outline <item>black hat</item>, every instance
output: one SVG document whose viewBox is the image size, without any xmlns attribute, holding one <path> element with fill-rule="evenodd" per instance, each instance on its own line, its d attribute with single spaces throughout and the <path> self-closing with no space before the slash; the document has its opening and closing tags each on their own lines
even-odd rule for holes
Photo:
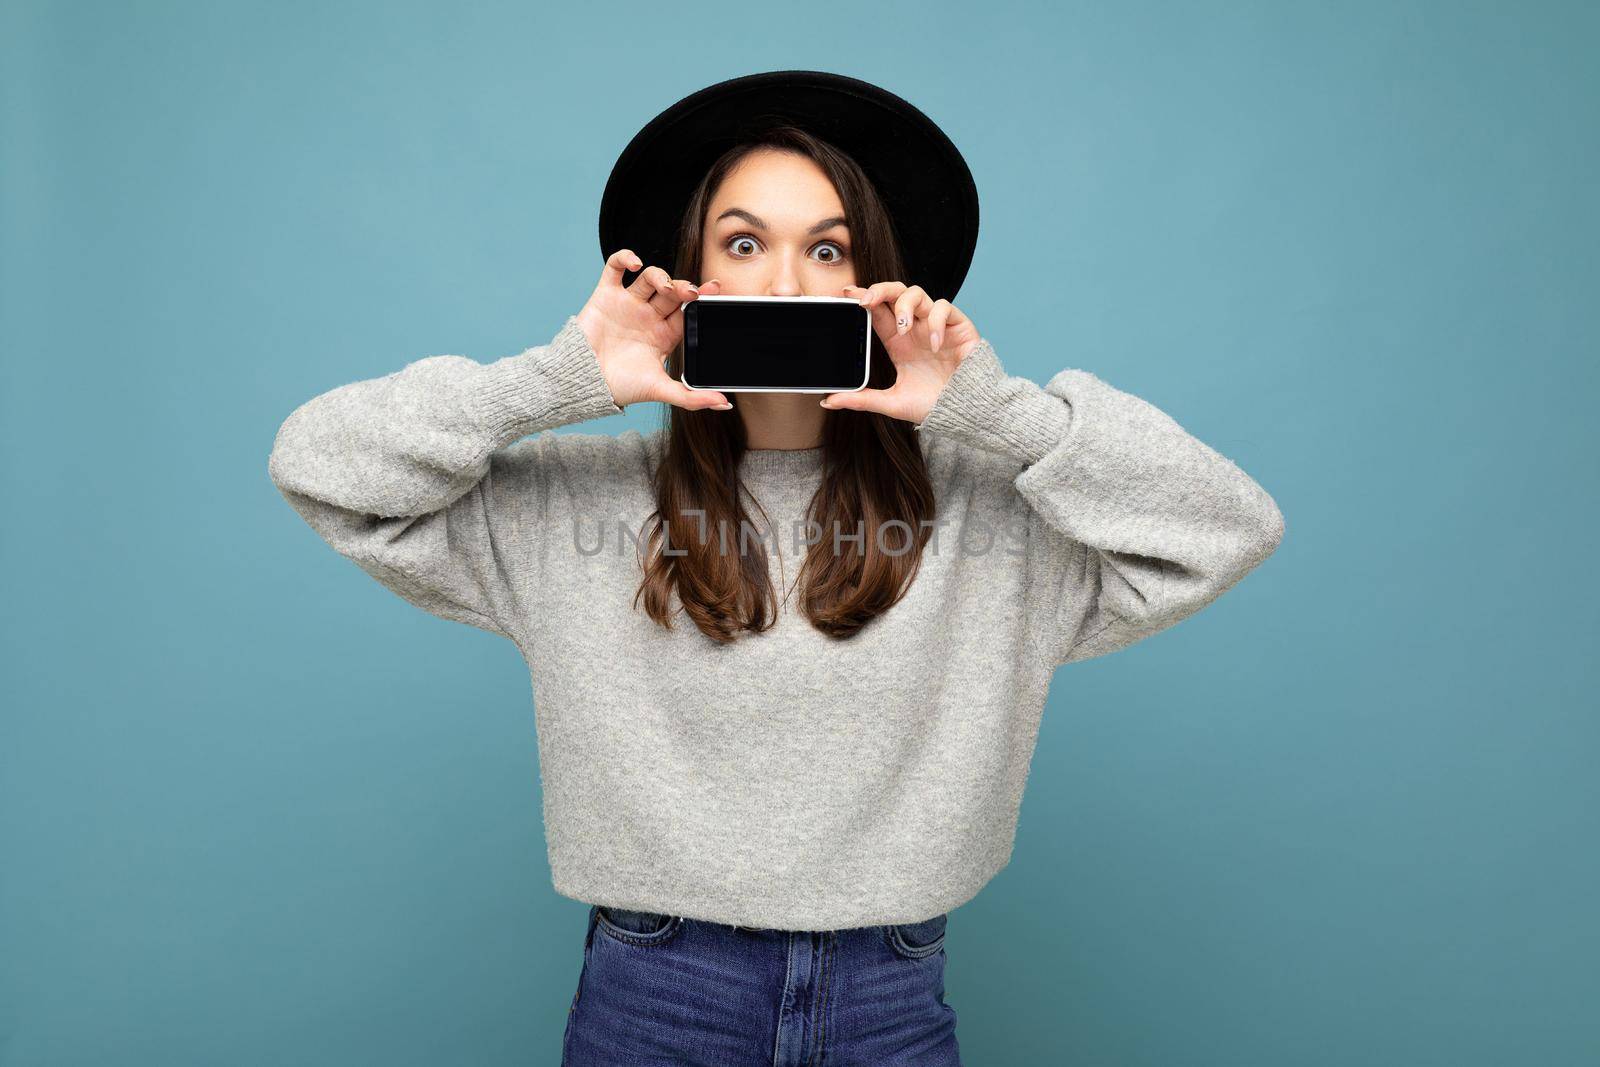
<svg viewBox="0 0 1600 1067">
<path fill-rule="evenodd" d="M 920 285 L 934 299 L 953 299 L 968 271 L 979 230 L 977 191 L 970 170 L 954 144 L 932 120 L 904 99 L 867 82 L 823 71 L 791 70 L 765 72 L 724 81 L 690 94 L 653 118 L 621 152 L 601 197 L 599 237 L 604 258 L 626 247 L 650 264 L 673 270 L 678 226 L 689 197 L 714 161 L 736 143 L 768 126 L 785 122 L 806 130 L 837 147 L 857 161 L 882 198 L 901 244 L 908 277 L 902 279 L 859 279 L 863 285 L 885 280 Z M 625 285 L 637 276 L 625 271 Z"/>
</svg>

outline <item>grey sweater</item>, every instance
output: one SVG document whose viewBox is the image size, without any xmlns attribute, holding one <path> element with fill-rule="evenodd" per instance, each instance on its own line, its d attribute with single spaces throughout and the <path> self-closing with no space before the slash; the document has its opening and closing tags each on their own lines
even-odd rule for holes
<svg viewBox="0 0 1600 1067">
<path fill-rule="evenodd" d="M 448 354 L 418 360 L 389 375 L 339 386 L 300 405 L 279 428 L 268 465 L 274 484 L 323 540 L 401 597 L 432 614 L 498 633 L 514 641 L 531 672 L 548 852 L 555 891 L 579 901 L 756 927 L 813 930 L 920 921 L 967 902 L 1008 862 L 1047 689 L 1057 666 L 1111 653 L 1169 627 L 1215 600 L 1273 552 L 1285 530 L 1277 504 L 1256 482 L 1157 408 L 1083 370 L 1060 370 L 1045 386 L 1005 373 L 986 339 L 961 363 L 918 430 L 938 501 L 934 534 L 906 598 L 845 641 L 814 630 L 786 597 L 775 628 L 719 645 L 679 614 L 668 632 L 632 604 L 640 573 L 635 542 L 655 506 L 648 478 L 662 451 L 662 432 L 540 432 L 619 411 L 575 316 L 546 344 L 487 364 Z M 822 449 L 747 451 L 740 475 L 772 521 L 760 527 L 783 596 L 816 529 L 803 519 L 822 469 Z"/>
</svg>

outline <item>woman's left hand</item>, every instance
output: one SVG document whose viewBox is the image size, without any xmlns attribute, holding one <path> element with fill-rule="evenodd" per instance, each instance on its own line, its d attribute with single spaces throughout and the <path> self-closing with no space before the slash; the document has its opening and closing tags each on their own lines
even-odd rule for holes
<svg viewBox="0 0 1600 1067">
<path fill-rule="evenodd" d="M 842 290 L 844 295 L 857 297 L 861 304 L 870 309 L 874 329 L 898 372 L 895 384 L 887 389 L 868 388 L 827 394 L 820 403 L 827 409 L 872 411 L 919 424 L 931 410 L 944 385 L 981 338 L 971 320 L 946 299 L 934 300 L 919 286 L 908 286 L 894 280 L 863 288 L 851 286 Z"/>
</svg>

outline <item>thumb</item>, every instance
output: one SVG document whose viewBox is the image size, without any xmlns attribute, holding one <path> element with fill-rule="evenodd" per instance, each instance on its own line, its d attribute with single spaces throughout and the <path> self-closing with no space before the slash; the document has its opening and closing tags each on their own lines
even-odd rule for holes
<svg viewBox="0 0 1600 1067">
<path fill-rule="evenodd" d="M 832 410 L 854 410 L 880 412 L 886 412 L 883 398 L 890 390 L 878 388 L 867 388 L 858 390 L 831 393 L 824 396 L 820 403 L 822 407 Z"/>
<path fill-rule="evenodd" d="M 684 408 L 692 410 L 717 408 L 727 404 L 731 409 L 731 404 L 721 391 L 690 389 L 679 381 L 665 375 L 656 399 Z"/>
</svg>

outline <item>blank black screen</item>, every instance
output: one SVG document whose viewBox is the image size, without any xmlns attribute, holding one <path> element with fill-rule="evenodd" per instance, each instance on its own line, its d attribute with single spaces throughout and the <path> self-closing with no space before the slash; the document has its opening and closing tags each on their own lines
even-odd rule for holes
<svg viewBox="0 0 1600 1067">
<path fill-rule="evenodd" d="M 868 312 L 855 301 L 769 300 L 745 301 L 696 299 L 685 304 L 685 382 L 701 388 L 818 389 L 838 391 L 862 387 L 867 371 Z"/>
</svg>

